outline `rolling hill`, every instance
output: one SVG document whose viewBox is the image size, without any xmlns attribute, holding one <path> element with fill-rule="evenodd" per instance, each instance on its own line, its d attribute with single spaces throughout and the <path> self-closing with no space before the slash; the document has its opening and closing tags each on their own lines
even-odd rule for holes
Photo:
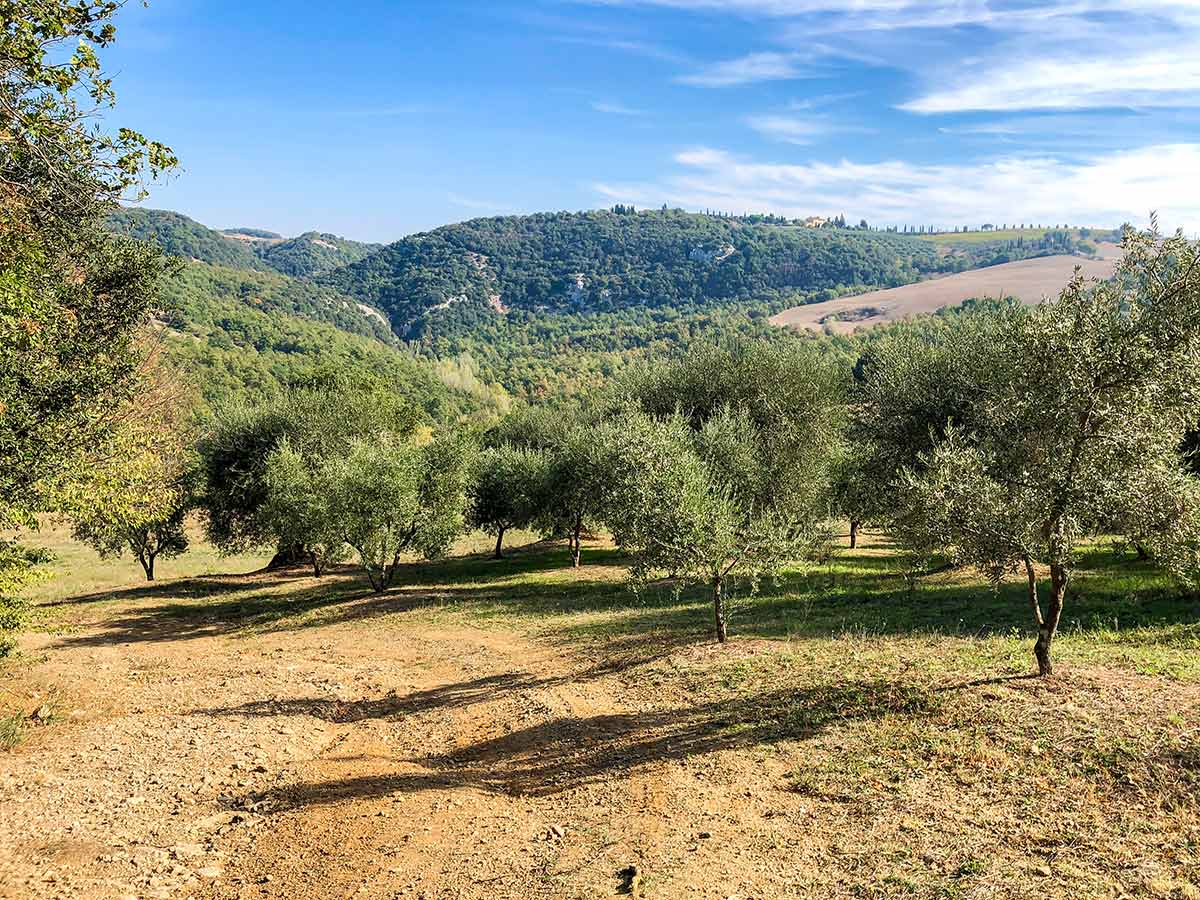
<svg viewBox="0 0 1200 900">
<path fill-rule="evenodd" d="M 771 316 L 845 331 L 870 318 L 927 310 L 994 290 L 989 283 L 952 274 L 989 265 L 1010 293 L 1019 287 L 999 264 L 1025 259 L 1021 269 L 1042 274 L 1030 289 L 1052 293 L 1071 272 L 1056 258 L 1093 249 L 1079 231 L 1042 229 L 992 234 L 901 234 L 840 227 L 812 228 L 772 217 L 737 217 L 618 207 L 613 210 L 475 219 L 406 238 L 381 248 L 314 231 L 290 239 L 255 227 L 215 231 L 174 212 L 122 209 L 112 220 L 114 230 L 157 242 L 167 253 L 187 259 L 183 273 L 164 290 L 177 327 L 203 323 L 204 341 L 218 349 L 228 344 L 240 352 L 283 352 L 290 340 L 270 325 L 272 318 L 286 317 L 284 331 L 308 328 L 307 321 L 333 327 L 328 340 L 341 346 L 342 334 L 367 338 L 425 360 L 449 382 L 490 403 L 506 393 L 531 398 L 550 393 L 572 393 L 602 385 L 632 362 L 700 339 L 735 334 L 762 339 L 780 339 Z M 250 391 L 265 377 L 246 354 L 241 370 Z M 305 339 L 294 352 L 314 358 L 318 341 Z M 271 371 L 292 371 L 300 362 L 289 360 Z"/>
<path fill-rule="evenodd" d="M 112 231 L 158 244 L 167 254 L 183 260 L 177 272 L 162 282 L 163 311 L 157 322 L 166 351 L 208 405 L 234 399 L 255 402 L 293 384 L 332 373 L 380 378 L 424 408 L 433 418 L 456 417 L 506 402 L 504 395 L 479 380 L 469 361 L 445 364 L 419 357 L 400 345 L 383 313 L 330 287 L 286 273 L 315 273 L 370 253 L 373 247 L 313 231 L 290 240 L 258 229 L 236 229 L 227 234 L 210 229 L 176 212 L 122 208 L 108 219 Z"/>
<path fill-rule="evenodd" d="M 312 277 L 361 259 L 379 249 L 380 245 L 359 242 L 314 230 L 293 238 L 286 238 L 273 232 L 252 228 L 237 228 L 219 231 L 207 227 L 177 212 L 126 206 L 110 215 L 108 225 L 111 231 L 158 244 L 168 255 L 231 268 L 278 273 L 294 277 Z"/>
<path fill-rule="evenodd" d="M 323 276 L 319 281 L 387 312 L 396 333 L 409 340 L 476 329 L 482 320 L 519 313 L 543 317 L 614 313 L 651 308 L 708 309 L 737 303 L 832 298 L 856 287 L 901 285 L 940 270 L 943 257 L 934 245 L 909 236 L 847 229 L 821 230 L 662 210 L 637 212 L 597 211 L 479 219 L 404 238 L 359 261 Z"/>
</svg>

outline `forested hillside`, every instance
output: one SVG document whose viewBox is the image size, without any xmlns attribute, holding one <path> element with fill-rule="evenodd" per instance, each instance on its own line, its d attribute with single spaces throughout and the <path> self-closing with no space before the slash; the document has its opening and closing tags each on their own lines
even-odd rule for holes
<svg viewBox="0 0 1200 900">
<path fill-rule="evenodd" d="M 477 330 L 484 319 L 518 311 L 546 314 L 617 313 L 632 309 L 670 307 L 678 310 L 706 308 L 747 300 L 767 302 L 774 298 L 833 297 L 852 287 L 901 285 L 938 270 L 942 260 L 935 246 L 908 236 L 850 229 L 818 230 L 662 210 L 658 211 L 597 211 L 479 219 L 403 239 L 356 263 L 324 276 L 323 281 L 388 312 L 396 333 L 410 340 Z"/>
<path fill-rule="evenodd" d="M 109 214 L 106 223 L 110 231 L 155 244 L 170 256 L 201 261 L 207 263 L 241 269 L 269 271 L 271 267 L 256 255 L 249 244 L 230 238 L 179 213 L 163 210 L 123 207 Z"/>
<path fill-rule="evenodd" d="M 111 214 L 108 219 L 109 228 L 118 233 L 155 243 L 168 255 L 239 269 L 276 272 L 293 277 L 311 277 L 359 260 L 378 249 L 380 245 L 359 242 L 312 230 L 290 239 L 269 231 L 252 228 L 237 228 L 218 232 L 176 212 L 127 206 Z"/>
<path fill-rule="evenodd" d="M 274 270 L 283 274 L 296 277 L 313 277 L 359 260 L 380 249 L 382 245 L 364 243 L 346 239 L 330 234 L 311 231 L 290 239 L 256 241 L 251 245 L 258 256 Z"/>
<path fill-rule="evenodd" d="M 505 399 L 474 380 L 369 337 L 347 333 L 325 322 L 316 322 L 275 309 L 265 312 L 231 297 L 180 292 L 179 305 L 169 312 L 162 331 L 168 356 L 208 406 L 214 407 L 225 401 L 242 400 L 257 404 L 281 393 L 285 388 L 332 376 L 351 377 L 366 375 L 380 379 L 402 396 L 420 407 L 434 420 L 454 419 L 481 409 L 502 408 Z"/>
<path fill-rule="evenodd" d="M 267 319 L 251 325 L 225 314 L 231 303 L 264 313 L 298 316 L 409 349 L 434 364 L 454 382 L 486 394 L 485 384 L 500 384 L 505 392 L 525 398 L 580 392 L 603 384 L 631 362 L 722 333 L 782 340 L 766 319 L 783 308 L 1028 256 L 1088 250 L 1087 235 L 1074 231 L 1029 231 L 978 235 L 899 234 L 856 228 L 806 228 L 770 217 L 735 218 L 662 210 L 637 212 L 621 206 L 613 210 L 479 219 L 409 237 L 383 248 L 313 231 L 290 239 L 254 227 L 215 231 L 173 212 L 124 208 L 109 220 L 116 230 L 158 243 L 169 254 L 189 259 L 183 273 L 165 286 L 176 326 L 202 325 L 214 347 L 271 345 L 279 335 L 259 336 Z M 247 385 L 258 382 L 259 365 L 246 370 Z"/>
<path fill-rule="evenodd" d="M 385 343 L 397 343 L 385 319 L 380 312 L 341 295 L 332 288 L 270 272 L 262 272 L 194 262 L 182 264 L 178 274 L 163 281 L 161 290 L 167 309 L 186 318 L 204 310 L 209 301 L 231 301 L 268 313 L 281 313 L 328 323 L 346 332 L 375 338 Z"/>
</svg>

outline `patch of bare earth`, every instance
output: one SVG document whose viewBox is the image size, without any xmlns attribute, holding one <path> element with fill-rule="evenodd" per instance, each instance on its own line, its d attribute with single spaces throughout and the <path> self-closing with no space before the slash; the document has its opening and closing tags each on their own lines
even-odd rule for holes
<svg viewBox="0 0 1200 900">
<path fill-rule="evenodd" d="M 1015 297 L 1025 303 L 1033 304 L 1058 294 L 1071 278 L 1078 265 L 1086 278 L 1109 278 L 1115 265 L 1110 245 L 1104 245 L 1101 259 L 1090 259 L 1066 254 L 1023 260 L 935 278 L 899 287 L 790 308 L 772 317 L 773 324 L 801 329 L 821 330 L 826 327 L 842 333 L 958 305 L 971 298 Z"/>
<path fill-rule="evenodd" d="M 720 649 L 701 642 L 571 646 L 383 600 L 378 617 L 361 608 L 333 623 L 248 631 L 220 618 L 167 616 L 158 597 L 135 597 L 79 610 L 77 627 L 59 635 L 29 635 L 26 651 L 45 660 L 9 675 L 6 687 L 35 704 L 55 687 L 59 719 L 0 760 L 0 896 L 7 898 L 427 898 L 592 898 L 618 895 L 621 869 L 637 865 L 647 898 L 1042 897 L 1200 896 L 1200 830 L 1194 796 L 1195 749 L 1177 736 L 1197 733 L 1197 688 L 1129 674 L 1077 670 L 1047 681 L 966 676 L 921 668 L 924 650 L 846 638 L 786 642 L 742 640 Z"/>
</svg>

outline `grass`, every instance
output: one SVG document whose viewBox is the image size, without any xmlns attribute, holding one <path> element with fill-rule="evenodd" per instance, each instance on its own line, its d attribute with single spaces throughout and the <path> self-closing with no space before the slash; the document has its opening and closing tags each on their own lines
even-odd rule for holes
<svg viewBox="0 0 1200 900">
<path fill-rule="evenodd" d="M 471 624 L 520 629 L 565 643 L 640 644 L 650 639 L 669 647 L 707 639 L 710 605 L 704 589 L 664 582 L 632 590 L 619 552 L 599 544 L 585 550 L 585 567 L 572 570 L 562 545 L 531 543 L 533 535 L 516 535 L 506 560 L 491 560 L 486 536 L 464 539 L 446 561 L 409 563 L 389 595 L 374 597 L 354 568 L 346 565 L 320 581 L 299 571 L 288 577 L 228 578 L 229 573 L 259 569 L 265 556 L 221 557 L 203 543 L 167 568 L 161 581 L 147 585 L 132 560 L 103 561 L 59 530 L 41 535 L 57 557 L 55 579 L 35 589 L 36 627 L 69 630 L 79 611 L 141 597 L 155 602 L 142 625 L 169 622 L 174 633 L 189 619 L 208 630 L 216 626 L 232 634 L 375 620 L 397 615 L 452 618 Z M 872 657 L 921 658 L 924 665 L 949 671 L 1016 672 L 1028 670 L 1033 633 L 1022 581 L 1015 579 L 996 588 L 961 570 L 929 576 L 912 591 L 898 572 L 891 548 L 879 540 L 855 551 L 839 550 L 827 564 L 791 571 L 753 593 L 735 591 L 730 600 L 731 630 L 737 640 L 760 639 L 815 648 L 834 640 Z M 1058 661 L 1099 666 L 1200 682 L 1200 626 L 1196 598 L 1154 568 L 1104 541 L 1084 549 L 1069 596 L 1055 650 Z"/>
<path fill-rule="evenodd" d="M 95 551 L 73 539 L 69 528 L 46 519 L 37 531 L 6 535 L 27 544 L 48 549 L 54 556 L 54 562 L 49 567 L 54 575 L 50 580 L 39 584 L 29 594 L 41 604 L 59 602 L 72 597 L 94 594 L 144 582 L 146 577 L 137 561 L 128 554 L 115 558 L 101 558 Z M 194 524 L 188 528 L 191 550 L 176 559 L 160 559 L 156 566 L 156 578 L 164 583 L 183 578 L 244 572 L 259 568 L 269 559 L 270 554 L 260 552 L 226 556 L 219 553 L 203 539 L 200 528 Z"/>
<path fill-rule="evenodd" d="M 0 717 L 0 751 L 10 751 L 20 743 L 24 735 L 25 719 L 22 713 L 19 711 Z"/>
</svg>

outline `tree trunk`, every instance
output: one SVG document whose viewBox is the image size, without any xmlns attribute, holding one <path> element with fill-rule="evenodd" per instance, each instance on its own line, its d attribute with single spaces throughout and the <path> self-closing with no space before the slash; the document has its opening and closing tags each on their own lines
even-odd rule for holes
<svg viewBox="0 0 1200 900">
<path fill-rule="evenodd" d="M 581 565 L 581 542 L 582 516 L 577 516 L 573 530 L 573 545 L 572 549 L 573 555 L 573 567 L 578 569 Z"/>
<path fill-rule="evenodd" d="M 503 559 L 502 548 L 502 543 L 505 530 L 502 526 L 498 531 L 495 548 L 494 559 L 498 560 Z"/>
<path fill-rule="evenodd" d="M 1138 561 L 1148 561 L 1150 557 L 1148 552 L 1144 546 L 1140 543 L 1135 543 L 1134 545 L 1136 552 Z"/>
<path fill-rule="evenodd" d="M 1038 608 L 1038 637 L 1034 650 L 1041 676 L 1053 675 L 1053 666 L 1051 648 L 1061 617 L 1064 599 L 1068 583 L 1068 575 L 1063 565 L 1051 564 L 1051 593 L 1046 614 L 1043 618 Z"/>
<path fill-rule="evenodd" d="M 267 570 L 274 570 L 296 566 L 309 562 L 310 558 L 308 551 L 301 543 L 278 547 L 276 553 L 266 567 Z"/>
<path fill-rule="evenodd" d="M 324 570 L 324 566 L 320 556 L 317 552 L 313 551 L 310 555 L 310 559 L 315 577 L 320 578 L 322 575 Z"/>
<path fill-rule="evenodd" d="M 713 581 L 713 595 L 715 626 L 716 636 L 719 643 L 723 644 L 727 642 L 727 626 L 723 594 L 723 581 L 721 576 L 716 576 Z"/>
<path fill-rule="evenodd" d="M 861 523 L 856 520 L 851 520 L 850 525 L 849 545 L 850 549 L 856 549 L 858 542 L 858 534 Z"/>
<path fill-rule="evenodd" d="M 155 555 L 147 553 L 139 553 L 139 561 L 144 571 L 147 581 L 155 581 L 154 569 L 155 565 Z"/>
</svg>

